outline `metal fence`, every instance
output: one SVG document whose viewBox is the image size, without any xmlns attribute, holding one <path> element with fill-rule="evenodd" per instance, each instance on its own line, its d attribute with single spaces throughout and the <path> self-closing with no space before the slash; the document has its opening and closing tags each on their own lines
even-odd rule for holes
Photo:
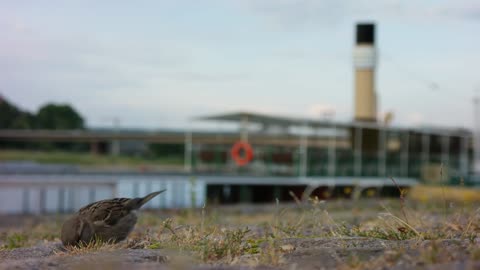
<svg viewBox="0 0 480 270">
<path fill-rule="evenodd" d="M 200 181 L 196 181 L 186 177 L 164 177 L 132 176 L 84 175 L 47 175 L 43 174 L 37 175 L 28 174 L 24 175 L 0 175 L 0 214 L 27 214 L 50 213 L 63 213 L 76 211 L 91 202 L 114 197 L 140 197 L 157 190 L 168 189 L 165 193 L 151 200 L 143 207 L 152 209 L 169 208 L 185 208 L 202 206 L 205 200 L 205 185 Z"/>
</svg>

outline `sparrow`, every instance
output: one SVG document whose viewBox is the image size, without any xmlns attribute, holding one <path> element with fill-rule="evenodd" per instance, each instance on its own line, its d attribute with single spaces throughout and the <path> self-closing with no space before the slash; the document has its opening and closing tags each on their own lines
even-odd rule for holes
<svg viewBox="0 0 480 270">
<path fill-rule="evenodd" d="M 162 190 L 149 194 L 142 198 L 120 198 L 108 199 L 94 202 L 83 207 L 74 215 L 66 220 L 62 226 L 61 235 L 61 239 L 64 246 L 78 246 L 82 244 L 87 244 L 93 241 L 97 241 L 117 243 L 125 239 L 133 229 L 137 221 L 137 216 L 136 211 L 146 203 L 156 196 L 166 190 Z"/>
</svg>

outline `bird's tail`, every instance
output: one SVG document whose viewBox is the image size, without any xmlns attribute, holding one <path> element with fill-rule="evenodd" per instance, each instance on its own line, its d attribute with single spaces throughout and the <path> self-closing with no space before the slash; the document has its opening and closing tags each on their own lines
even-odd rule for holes
<svg viewBox="0 0 480 270">
<path fill-rule="evenodd" d="M 151 193 L 142 198 L 137 198 L 133 199 L 129 202 L 131 209 L 137 209 L 141 207 L 156 196 L 165 191 L 167 190 L 165 189 L 163 190 Z"/>
</svg>

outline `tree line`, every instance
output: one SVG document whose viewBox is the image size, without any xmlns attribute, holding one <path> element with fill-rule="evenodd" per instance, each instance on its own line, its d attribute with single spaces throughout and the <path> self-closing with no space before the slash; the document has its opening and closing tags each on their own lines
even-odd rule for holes
<svg viewBox="0 0 480 270">
<path fill-rule="evenodd" d="M 67 104 L 59 104 L 49 103 L 40 107 L 38 111 L 34 113 L 22 110 L 1 96 L 0 97 L 0 129 L 48 129 L 52 130 L 71 129 L 85 129 L 85 123 L 83 117 L 71 106 Z"/>
<path fill-rule="evenodd" d="M 38 129 L 58 130 L 75 129 L 85 129 L 85 123 L 83 117 L 71 106 L 67 104 L 59 104 L 49 103 L 40 107 L 38 111 L 34 113 L 21 109 L 0 95 L 0 129 L 25 129 L 29 130 Z M 0 149 L 19 149 L 42 150 L 57 150 L 80 151 L 84 151 L 89 148 L 85 143 L 63 142 L 33 142 L 11 141 L 0 141 Z"/>
<path fill-rule="evenodd" d="M 66 104 L 59 104 L 49 103 L 40 107 L 38 111 L 34 113 L 21 109 L 4 98 L 0 94 L 0 129 L 36 129 L 59 130 L 86 129 L 84 119 L 72 106 Z M 10 141 L 0 141 L 0 149 L 18 149 L 41 150 L 87 151 L 89 147 L 88 143 L 76 142 L 32 142 Z M 157 157 L 161 156 L 170 157 L 182 157 L 184 150 L 183 144 L 148 144 L 148 151 L 144 154 L 149 157 Z"/>
</svg>

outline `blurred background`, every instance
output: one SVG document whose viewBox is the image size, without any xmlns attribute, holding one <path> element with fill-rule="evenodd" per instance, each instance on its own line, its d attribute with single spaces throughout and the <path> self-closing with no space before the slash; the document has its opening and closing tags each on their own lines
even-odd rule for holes
<svg viewBox="0 0 480 270">
<path fill-rule="evenodd" d="M 200 207 L 207 204 L 266 203 L 295 201 L 315 197 L 321 199 L 399 196 L 400 190 L 422 185 L 460 185 L 478 192 L 480 165 L 480 84 L 476 67 L 480 61 L 478 28 L 480 23 L 480 5 L 474 1 L 295 1 L 145 1 L 138 3 L 127 1 L 13 1 L 0 4 L 0 182 L 0 213 L 41 213 L 70 212 L 89 202 L 116 196 L 140 196 L 157 189 L 167 188 L 167 194 L 154 199 L 148 206 L 152 208 Z"/>
</svg>

